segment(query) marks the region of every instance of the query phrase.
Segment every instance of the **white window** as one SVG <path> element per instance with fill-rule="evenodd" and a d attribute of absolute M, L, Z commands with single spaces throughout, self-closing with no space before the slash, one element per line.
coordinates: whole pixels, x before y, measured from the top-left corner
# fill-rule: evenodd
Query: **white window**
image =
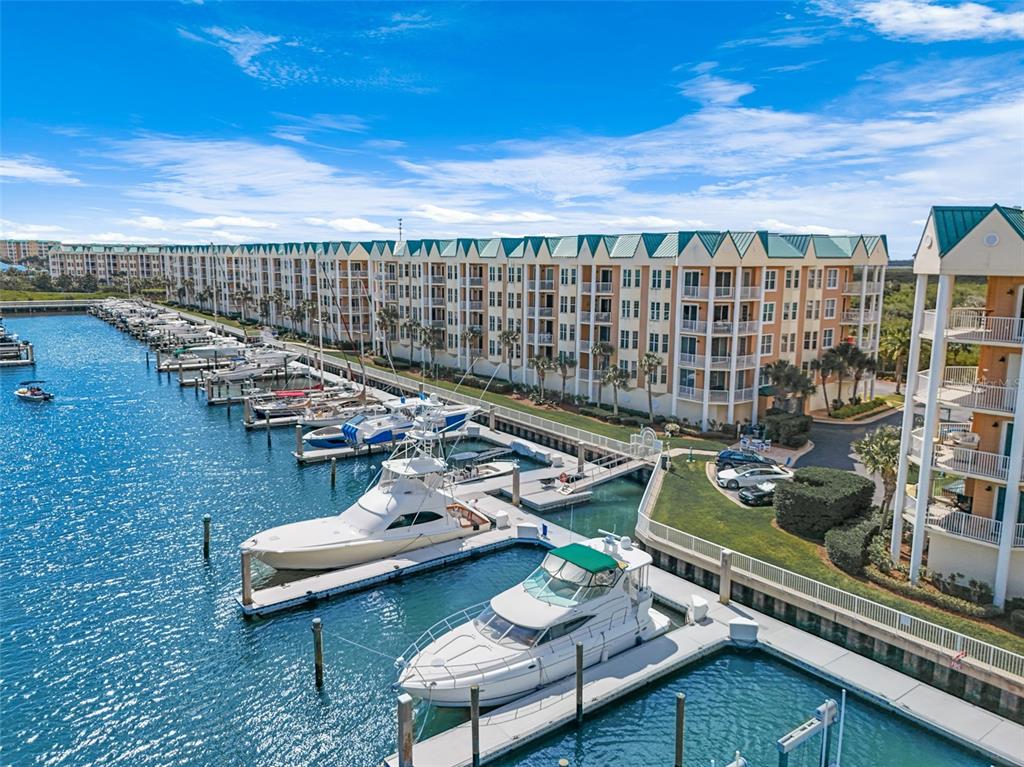
<path fill-rule="evenodd" d="M 632 331 L 631 337 L 632 341 L 632 349 L 639 349 L 639 331 Z"/>
<path fill-rule="evenodd" d="M 620 330 L 620 349 L 629 349 L 629 330 Z"/>
<path fill-rule="evenodd" d="M 763 335 L 761 341 L 761 355 L 766 356 L 771 355 L 773 351 L 773 344 L 774 336 L 770 335 Z"/>
<path fill-rule="evenodd" d="M 762 309 L 762 323 L 770 323 L 774 322 L 775 314 L 775 302 L 768 302 L 763 304 Z"/>
<path fill-rule="evenodd" d="M 836 315 L 836 299 L 826 299 L 824 303 L 824 319 L 834 319 Z"/>
<path fill-rule="evenodd" d="M 622 272 L 622 287 L 627 288 L 632 287 L 632 270 L 628 269 L 624 269 Z"/>
<path fill-rule="evenodd" d="M 625 318 L 630 318 L 630 300 L 621 300 L 621 306 L 620 317 Z"/>
<path fill-rule="evenodd" d="M 764 280 L 764 291 L 774 291 L 777 287 L 777 270 L 773 269 L 769 269 L 765 271 Z"/>
<path fill-rule="evenodd" d="M 668 353 L 669 339 L 669 334 L 662 334 L 661 349 L 662 353 Z"/>
<path fill-rule="evenodd" d="M 827 270 L 826 283 L 828 289 L 834 289 L 838 287 L 838 278 L 839 270 L 835 268 L 830 268 Z"/>
<path fill-rule="evenodd" d="M 653 269 L 651 272 L 651 289 L 661 289 L 662 283 L 662 269 Z"/>
<path fill-rule="evenodd" d="M 800 269 L 785 269 L 785 286 L 787 289 L 794 288 L 799 288 L 800 280 Z"/>
<path fill-rule="evenodd" d="M 640 318 L 641 315 L 640 310 L 640 301 L 633 301 L 633 318 Z"/>
<path fill-rule="evenodd" d="M 831 329 L 825 329 L 822 333 L 822 347 L 827 349 L 833 347 L 833 335 L 834 331 Z"/>
<path fill-rule="evenodd" d="M 661 304 L 657 302 L 651 303 L 650 312 L 650 320 L 655 321 L 659 321 L 661 314 Z"/>
<path fill-rule="evenodd" d="M 656 353 L 659 347 L 659 334 L 655 333 L 649 333 L 649 340 L 648 351 Z"/>

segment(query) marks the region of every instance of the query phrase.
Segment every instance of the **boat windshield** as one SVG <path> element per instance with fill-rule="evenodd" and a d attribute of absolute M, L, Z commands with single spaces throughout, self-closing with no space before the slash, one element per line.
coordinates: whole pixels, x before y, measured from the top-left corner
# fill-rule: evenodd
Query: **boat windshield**
<path fill-rule="evenodd" d="M 526 648 L 533 647 L 542 633 L 542 629 L 534 629 L 517 625 L 505 619 L 488 606 L 474 620 L 474 624 L 478 631 L 486 638 L 500 644 Z"/>
<path fill-rule="evenodd" d="M 606 594 L 617 581 L 620 573 L 616 570 L 604 570 L 594 573 L 562 558 L 549 553 L 538 568 L 524 581 L 524 587 L 529 594 L 537 599 L 556 606 L 570 607 Z"/>

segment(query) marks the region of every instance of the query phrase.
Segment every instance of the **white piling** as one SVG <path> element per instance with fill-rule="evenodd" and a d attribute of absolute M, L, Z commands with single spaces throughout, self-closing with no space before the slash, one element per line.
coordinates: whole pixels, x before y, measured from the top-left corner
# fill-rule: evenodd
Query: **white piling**
<path fill-rule="evenodd" d="M 295 430 L 295 451 L 298 458 L 302 457 L 304 452 L 304 448 L 302 426 L 296 423 Z"/>
<path fill-rule="evenodd" d="M 406 693 L 398 695 L 398 749 L 399 767 L 413 767 L 413 746 L 412 697 Z"/>
<path fill-rule="evenodd" d="M 675 752 L 674 767 L 683 767 L 684 755 L 685 708 L 686 697 L 684 693 L 679 692 L 676 697 L 675 747 Z"/>
<path fill-rule="evenodd" d="M 241 580 L 242 602 L 242 606 L 250 606 L 252 602 L 251 551 L 241 551 Z"/>
<path fill-rule="evenodd" d="M 515 507 L 520 505 L 520 470 L 517 464 L 513 469 L 512 476 L 512 503 Z"/>
<path fill-rule="evenodd" d="M 720 569 L 719 600 L 721 604 L 728 605 L 731 600 L 731 567 L 733 552 L 727 549 L 722 549 L 720 556 Z"/>
<path fill-rule="evenodd" d="M 578 442 L 577 463 L 577 473 L 581 475 L 584 471 L 585 465 L 585 458 L 586 446 L 584 442 Z"/>
<path fill-rule="evenodd" d="M 331 482 L 331 486 L 333 489 L 336 485 L 337 465 L 337 458 L 332 456 L 331 461 L 331 469 L 330 474 Z"/>

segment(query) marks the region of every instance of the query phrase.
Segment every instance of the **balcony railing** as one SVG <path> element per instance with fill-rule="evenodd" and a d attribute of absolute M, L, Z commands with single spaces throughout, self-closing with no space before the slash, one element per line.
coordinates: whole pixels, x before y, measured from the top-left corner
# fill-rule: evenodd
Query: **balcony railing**
<path fill-rule="evenodd" d="M 468 282 L 469 286 L 474 287 L 481 287 L 483 284 L 483 277 L 469 277 Z"/>
<path fill-rule="evenodd" d="M 731 355 L 726 355 L 722 356 L 711 356 L 711 368 L 718 370 L 726 370 L 730 369 L 732 359 Z"/>
<path fill-rule="evenodd" d="M 429 284 L 438 285 L 443 285 L 446 281 L 446 277 L 443 275 L 432 274 L 428 276 L 427 280 Z"/>
<path fill-rule="evenodd" d="M 704 286 L 697 286 L 683 285 L 681 288 L 682 297 L 686 298 L 707 299 L 708 297 L 708 287 Z"/>
<path fill-rule="evenodd" d="M 729 400 L 729 390 L 711 390 L 709 393 L 709 401 L 712 403 L 727 403 Z M 754 388 L 741 388 L 734 391 L 734 402 L 752 401 L 753 397 Z"/>
<path fill-rule="evenodd" d="M 536 344 L 550 345 L 552 343 L 553 335 L 551 334 L 529 334 L 527 337 L 527 343 L 531 345 Z"/>
<path fill-rule="evenodd" d="M 930 506 L 926 521 L 927 525 L 956 536 L 998 545 L 1002 534 L 1002 522 L 997 520 L 957 511 L 944 512 L 932 510 Z M 1024 548 L 1024 523 L 1017 523 L 1013 544 L 1013 548 Z"/>
<path fill-rule="evenodd" d="M 613 284 L 610 282 L 591 282 L 593 283 L 588 283 L 584 286 L 587 291 L 594 294 L 605 294 L 613 292 Z"/>
<path fill-rule="evenodd" d="M 581 353 L 589 353 L 591 349 L 593 343 L 588 339 L 581 339 L 579 342 L 579 348 Z"/>
<path fill-rule="evenodd" d="M 703 401 L 703 391 L 692 386 L 687 386 L 681 385 L 677 387 L 677 394 L 679 398 L 694 401 Z"/>
<path fill-rule="evenodd" d="M 862 281 L 849 281 L 844 284 L 843 291 L 843 295 L 861 295 L 862 289 Z M 869 295 L 881 293 L 884 288 L 884 282 L 867 282 L 864 288 L 864 294 Z"/>
<path fill-rule="evenodd" d="M 553 317 L 554 311 L 554 307 L 537 307 L 536 312 L 537 317 L 544 317 L 548 318 Z"/>
<path fill-rule="evenodd" d="M 702 335 L 706 334 L 707 326 L 706 320 L 690 320 L 684 319 L 679 322 L 680 331 L 690 333 L 696 333 Z"/>
<path fill-rule="evenodd" d="M 716 335 L 731 335 L 733 331 L 733 322 L 729 320 L 723 321 L 714 321 L 712 324 L 712 333 Z"/>
<path fill-rule="evenodd" d="M 945 337 L 954 343 L 1007 344 L 1018 345 L 1024 343 L 1024 318 L 988 316 L 983 309 L 955 309 L 951 311 L 946 327 Z M 929 338 L 934 338 L 936 321 L 935 310 L 924 311 L 923 320 L 922 335 Z"/>
<path fill-rule="evenodd" d="M 528 283 L 528 290 L 550 291 L 554 289 L 554 280 L 533 280 Z"/>
<path fill-rule="evenodd" d="M 971 366 L 945 367 L 942 381 L 938 389 L 938 401 L 954 406 L 972 410 L 985 410 L 1009 414 L 1014 414 L 1017 397 L 1017 387 L 978 381 L 978 368 Z M 918 373 L 918 385 L 915 398 L 923 402 L 926 398 L 929 382 L 929 372 Z"/>
<path fill-rule="evenodd" d="M 466 305 L 470 311 L 482 311 L 484 306 L 483 301 L 469 301 Z"/>
<path fill-rule="evenodd" d="M 970 424 L 941 424 L 933 451 L 932 466 L 946 472 L 962 475 L 968 475 L 1005 482 L 1008 476 L 1009 464 L 1009 456 L 950 444 L 956 434 L 963 434 L 970 431 Z M 920 464 L 924 429 L 918 429 L 912 432 L 911 455 Z"/>
<path fill-rule="evenodd" d="M 861 314 L 859 309 L 855 309 L 843 312 L 842 317 L 843 324 L 858 324 L 862 321 Z M 879 312 L 865 310 L 863 317 L 863 323 L 868 324 L 878 323 L 880 317 Z"/>
<path fill-rule="evenodd" d="M 716 299 L 729 299 L 734 297 L 734 290 L 732 286 L 715 286 L 714 291 L 714 295 Z"/>
<path fill-rule="evenodd" d="M 748 300 L 759 299 L 761 295 L 761 288 L 757 286 L 743 286 L 740 290 L 740 298 L 743 300 Z"/>
<path fill-rule="evenodd" d="M 607 324 L 611 323 L 612 320 L 610 312 L 595 312 L 593 315 L 594 322 L 598 323 Z"/>
<path fill-rule="evenodd" d="M 680 354 L 679 359 L 680 366 L 690 368 L 703 368 L 705 365 L 706 355 L 690 354 Z"/>
<path fill-rule="evenodd" d="M 739 322 L 737 331 L 739 335 L 750 335 L 758 333 L 759 328 L 759 322 L 755 320 L 751 321 L 743 321 Z"/>

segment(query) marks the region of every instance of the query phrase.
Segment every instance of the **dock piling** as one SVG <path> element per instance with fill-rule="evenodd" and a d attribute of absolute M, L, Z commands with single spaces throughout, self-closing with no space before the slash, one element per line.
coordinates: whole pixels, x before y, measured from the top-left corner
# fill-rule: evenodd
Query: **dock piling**
<path fill-rule="evenodd" d="M 252 588 L 251 565 L 251 551 L 243 551 L 241 554 L 241 581 L 242 603 L 243 607 L 252 606 Z"/>
<path fill-rule="evenodd" d="M 675 748 L 674 767 L 683 767 L 684 757 L 685 704 L 686 698 L 685 693 L 679 692 L 676 696 Z"/>
<path fill-rule="evenodd" d="M 577 443 L 577 473 L 581 474 L 584 472 L 585 464 L 585 457 L 586 447 L 583 441 Z"/>
<path fill-rule="evenodd" d="M 315 684 L 317 689 L 322 689 L 324 681 L 323 654 L 322 623 L 321 618 L 314 618 L 312 621 L 312 630 L 314 641 Z"/>
<path fill-rule="evenodd" d="M 269 412 L 265 416 L 265 428 L 267 436 L 267 444 L 270 448 L 272 443 L 271 441 L 270 418 Z"/>
<path fill-rule="evenodd" d="M 337 458 L 332 456 L 331 461 L 331 470 L 330 472 L 331 486 L 333 489 L 336 485 L 337 465 Z"/>
<path fill-rule="evenodd" d="M 583 721 L 583 679 L 584 657 L 583 646 L 582 642 L 576 642 L 576 713 L 575 720 L 577 726 L 581 726 Z"/>
<path fill-rule="evenodd" d="M 719 602 L 725 605 L 729 605 L 731 598 L 731 567 L 733 552 L 727 549 L 722 549 L 720 556 L 720 571 L 719 594 Z"/>
<path fill-rule="evenodd" d="M 205 560 L 208 560 L 210 556 L 211 532 L 211 515 L 206 513 L 203 517 L 203 556 Z"/>
<path fill-rule="evenodd" d="M 473 685 L 470 689 L 471 738 L 472 748 L 472 767 L 480 767 L 480 742 L 479 719 L 479 685 Z"/>
<path fill-rule="evenodd" d="M 520 505 L 520 470 L 518 464 L 513 468 L 512 475 L 512 503 L 515 507 Z"/>
<path fill-rule="evenodd" d="M 147 371 L 150 367 L 150 354 L 148 349 L 147 348 L 145 360 L 146 358 L 146 365 Z"/>
<path fill-rule="evenodd" d="M 27 346 L 27 357 L 29 364 L 33 366 L 35 365 L 34 352 L 34 344 L 30 343 Z"/>
<path fill-rule="evenodd" d="M 302 458 L 304 450 L 302 426 L 296 423 L 295 430 L 295 451 L 297 458 Z"/>
<path fill-rule="evenodd" d="M 412 697 L 406 693 L 398 695 L 398 749 L 399 767 L 413 767 L 413 756 Z"/>

